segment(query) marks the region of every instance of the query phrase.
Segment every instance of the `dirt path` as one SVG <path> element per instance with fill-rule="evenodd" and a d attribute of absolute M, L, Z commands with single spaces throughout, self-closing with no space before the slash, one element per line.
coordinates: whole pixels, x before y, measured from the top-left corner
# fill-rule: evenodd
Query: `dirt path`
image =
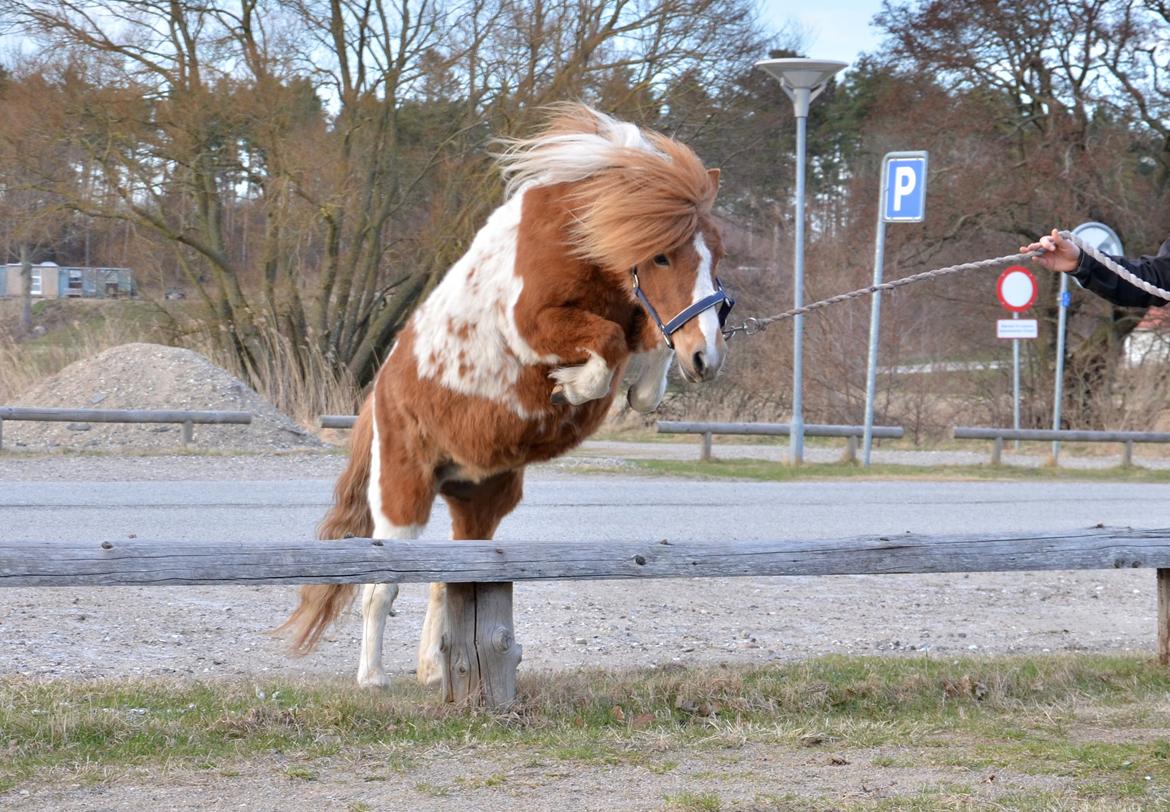
<path fill-rule="evenodd" d="M 50 809 L 66 812 L 101 810 L 278 810 L 293 802 L 296 809 L 333 810 L 376 810 L 441 809 L 450 812 L 515 809 L 549 812 L 572 810 L 625 810 L 784 809 L 837 808 L 844 804 L 871 804 L 949 788 L 966 801 L 989 802 L 1024 791 L 1058 792 L 1072 782 L 1067 779 L 957 766 L 930 768 L 895 765 L 922 757 L 915 747 L 860 748 L 849 751 L 738 743 L 713 736 L 710 742 L 683 751 L 659 745 L 651 736 L 634 744 L 649 750 L 637 763 L 592 764 L 563 760 L 545 751 L 478 747 L 433 747 L 406 757 L 395 750 L 355 752 L 343 758 L 317 759 L 304 766 L 292 758 L 276 757 L 235 765 L 227 777 L 222 770 L 168 770 L 161 776 L 130 770 L 109 784 L 35 787 L 9 796 L 12 810 Z"/>
<path fill-rule="evenodd" d="M 977 652 L 996 654 L 1074 651 L 1153 651 L 1155 627 L 1154 578 L 1147 570 L 1035 573 L 660 580 L 635 583 L 611 582 L 520 583 L 516 587 L 517 636 L 525 649 L 522 669 L 554 670 L 599 665 L 617 668 L 730 661 L 755 662 L 830 654 L 899 653 L 944 655 Z M 334 628 L 316 654 L 300 660 L 287 657 L 281 643 L 268 635 L 296 602 L 293 587 L 188 587 L 164 589 L 128 588 L 7 589 L 0 598 L 0 673 L 49 678 L 172 676 L 207 678 L 319 675 L 345 676 L 357 668 L 358 611 Z M 285 457 L 104 457 L 16 459 L 0 457 L 0 480 L 66 478 L 91 481 L 197 479 L 333 478 L 345 460 L 337 455 L 293 455 Z M 404 584 L 386 639 L 386 662 L 391 675 L 410 675 L 425 608 L 425 587 Z M 543 468 L 536 476 L 561 476 L 557 468 Z"/>
<path fill-rule="evenodd" d="M 516 585 L 517 638 L 526 647 L 521 669 L 662 667 L 677 663 L 764 662 L 842 653 L 958 655 L 1076 651 L 1154 651 L 1154 577 L 1148 571 L 651 581 L 638 583 L 572 582 Z M 650 738 L 638 744 L 651 758 L 637 764 L 561 761 L 547 752 L 441 747 L 355 752 L 313 761 L 301 769 L 282 755 L 211 770 L 115 771 L 100 784 L 49 775 L 0 797 L 0 807 L 32 809 L 281 809 L 454 809 L 703 809 L 711 797 L 731 808 L 806 808 L 811 799 L 863 804 L 912 796 L 926 788 L 961 784 L 967 800 L 992 803 L 1016 790 L 1061 791 L 1060 779 L 1001 774 L 991 783 L 978 769 L 897 767 L 911 750 L 851 751 L 839 765 L 828 752 L 717 740 L 711 746 L 679 752 Z M 184 679 L 289 680 L 304 676 L 347 677 L 356 669 L 359 626 L 356 613 L 335 628 L 313 657 L 295 660 L 267 633 L 293 606 L 294 589 L 279 587 L 186 587 L 174 589 L 7 589 L 0 598 L 0 674 L 59 679 L 178 676 Z M 286 457 L 221 457 L 47 458 L 36 463 L 0 458 L 0 481 L 71 479 L 108 480 L 332 478 L 345 460 L 337 455 L 295 455 Z M 425 607 L 422 587 L 405 585 L 387 636 L 386 659 L 391 676 L 409 676 Z"/>

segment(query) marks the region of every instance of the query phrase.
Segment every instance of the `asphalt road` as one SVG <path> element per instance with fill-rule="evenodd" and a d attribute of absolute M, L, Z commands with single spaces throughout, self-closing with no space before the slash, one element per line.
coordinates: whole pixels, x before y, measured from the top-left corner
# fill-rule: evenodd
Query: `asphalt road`
<path fill-rule="evenodd" d="M 1170 485 L 1050 482 L 978 482 L 865 481 L 774 483 L 679 480 L 605 475 L 569 476 L 536 472 L 528 477 L 525 501 L 503 524 L 497 538 L 568 540 L 612 538 L 819 538 L 905 532 L 931 534 L 1078 529 L 1096 524 L 1170 528 Z M 210 536 L 234 540 L 309 538 L 329 502 L 332 481 L 325 479 L 297 479 L 286 481 L 0 482 L 0 539 L 112 540 L 129 536 L 193 540 Z M 445 508 L 438 500 L 426 538 L 446 538 L 450 529 Z"/>
<path fill-rule="evenodd" d="M 1061 651 L 1152 651 L 1155 639 L 1153 574 L 1144 570 L 1069 572 L 659 580 L 643 582 L 531 582 L 516 585 L 517 636 L 525 646 L 523 668 L 632 667 L 798 658 L 833 653 L 1015 653 Z M 710 538 L 723 539 L 844 537 L 873 534 L 1059 531 L 1099 524 L 1170 528 L 1170 484 L 873 481 L 759 483 L 573 474 L 547 467 L 531 471 L 525 500 L 501 528 L 499 539 L 545 539 L 565 544 L 602 538 Z M 358 624 L 354 615 L 333 628 L 314 657 L 293 660 L 269 634 L 295 603 L 295 588 L 217 587 L 0 589 L 0 672 L 54 678 L 177 676 L 184 678 L 350 676 L 356 665 Z M 108 458 L 11 460 L 0 464 L 0 538 L 92 541 L 127 538 L 264 540 L 310 538 L 327 505 L 341 458 Z M 386 662 L 392 674 L 409 675 L 425 607 L 425 587 L 406 585 L 387 636 Z M 425 537 L 446 538 L 449 528 L 441 501 Z"/>

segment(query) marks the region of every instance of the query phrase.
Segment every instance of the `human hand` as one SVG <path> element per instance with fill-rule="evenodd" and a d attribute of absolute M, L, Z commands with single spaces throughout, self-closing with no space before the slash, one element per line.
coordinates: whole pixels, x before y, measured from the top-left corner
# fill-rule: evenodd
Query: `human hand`
<path fill-rule="evenodd" d="M 1051 271 L 1068 273 L 1074 271 L 1078 267 L 1081 253 L 1080 248 L 1070 241 L 1063 239 L 1055 228 L 1050 235 L 1042 237 L 1038 242 L 1020 248 L 1020 253 L 1029 253 L 1043 249 L 1046 253 L 1033 258 L 1034 262 Z"/>

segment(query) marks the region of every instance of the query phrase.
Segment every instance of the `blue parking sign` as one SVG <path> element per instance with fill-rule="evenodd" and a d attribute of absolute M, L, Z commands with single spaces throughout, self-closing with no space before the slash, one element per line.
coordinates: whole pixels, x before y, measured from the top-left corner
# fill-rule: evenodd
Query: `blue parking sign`
<path fill-rule="evenodd" d="M 926 152 L 900 152 L 886 154 L 883 167 L 883 220 L 887 222 L 920 222 L 924 220 L 926 194 L 928 157 Z"/>

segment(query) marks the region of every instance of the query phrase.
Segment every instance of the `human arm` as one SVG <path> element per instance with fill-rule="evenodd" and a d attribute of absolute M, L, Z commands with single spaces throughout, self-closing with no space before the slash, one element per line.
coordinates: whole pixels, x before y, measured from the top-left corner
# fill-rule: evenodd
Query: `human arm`
<path fill-rule="evenodd" d="M 1165 299 L 1142 290 L 1121 278 L 1070 241 L 1061 237 L 1054 229 L 1052 234 L 1044 237 L 1040 241 L 1021 248 L 1022 253 L 1044 249 L 1044 254 L 1034 258 L 1034 262 L 1051 271 L 1069 273 L 1085 288 L 1119 306 L 1134 307 L 1162 306 L 1168 304 Z M 1145 256 L 1137 258 L 1110 257 L 1115 261 L 1141 279 L 1159 288 L 1170 289 L 1170 255 L 1161 254 L 1157 256 Z"/>

